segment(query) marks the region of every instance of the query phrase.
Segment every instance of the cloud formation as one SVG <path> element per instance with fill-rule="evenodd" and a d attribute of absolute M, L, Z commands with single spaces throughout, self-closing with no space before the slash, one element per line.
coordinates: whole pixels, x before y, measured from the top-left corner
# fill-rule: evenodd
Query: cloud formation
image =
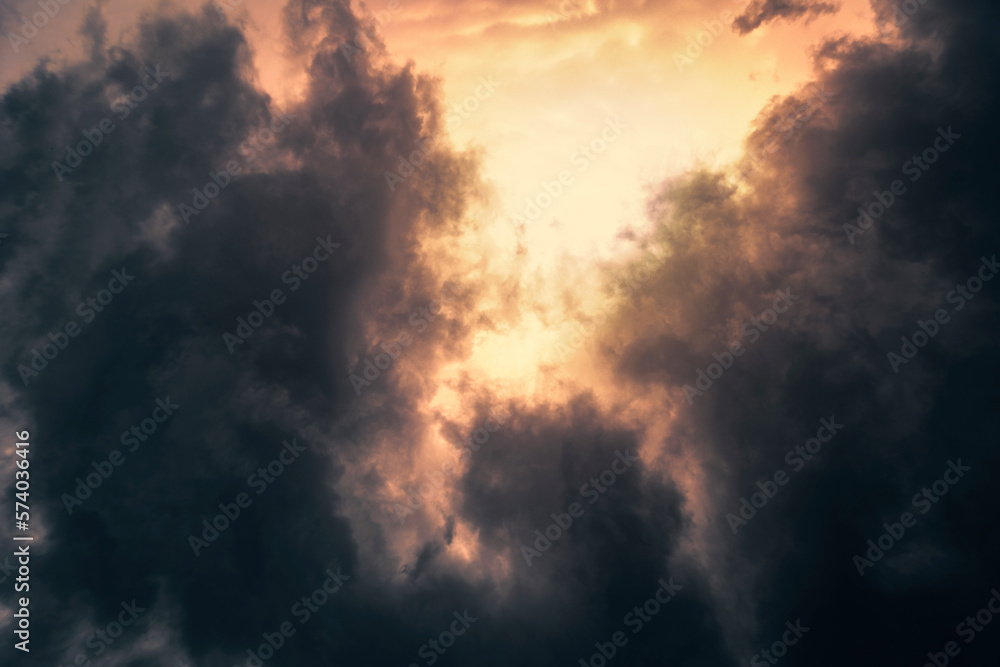
<path fill-rule="evenodd" d="M 917 663 L 952 637 L 950 622 L 988 597 L 999 558 L 987 529 L 999 519 L 990 487 L 994 453 L 997 293 L 987 276 L 998 248 L 995 159 L 993 6 L 969 1 L 920 7 L 892 41 L 849 35 L 817 47 L 815 80 L 760 109 L 737 165 L 696 169 L 657 185 L 646 205 L 651 232 L 622 231 L 639 258 L 567 266 L 564 286 L 514 272 L 498 282 L 486 235 L 491 193 L 481 175 L 482 153 L 457 151 L 445 138 L 441 82 L 388 59 L 386 45 L 346 3 L 299 0 L 282 9 L 289 49 L 307 76 L 301 99 L 280 108 L 256 82 L 255 56 L 243 28 L 213 10 L 157 10 L 141 21 L 132 40 L 110 46 L 99 10 L 86 22 L 89 58 L 66 66 L 44 63 L 4 91 L 0 107 L 0 231 L 4 428 L 32 432 L 32 509 L 45 533 L 34 554 L 32 659 L 41 664 L 198 664 L 577 664 L 614 651 L 620 664 L 746 665 L 786 641 L 788 665 Z M 535 318 L 556 329 L 563 318 L 580 323 L 570 358 L 541 370 L 547 392 L 484 381 L 468 364 L 478 339 Z M 958 459 L 972 468 L 861 576 L 854 560 Z M 754 3 L 736 23 L 743 34 L 769 21 L 833 11 L 829 4 Z M 573 280 L 594 275 L 608 295 L 598 318 Z M 0 624 L 10 634 L 14 594 L 3 589 Z M 121 616 L 135 620 L 112 643 L 99 638 Z M 544 312 L 535 292 L 555 289 L 561 310 Z M 986 662 L 997 649 L 983 640 L 962 650 Z M 812 440 L 832 423 L 837 436 L 816 450 Z M 0 486 L 12 493 L 13 466 L 2 466 Z"/>
<path fill-rule="evenodd" d="M 735 20 L 734 25 L 739 34 L 744 35 L 753 31 L 762 25 L 779 20 L 791 21 L 804 16 L 809 20 L 820 14 L 837 12 L 840 6 L 826 2 L 817 2 L 810 0 L 753 0 Z"/>

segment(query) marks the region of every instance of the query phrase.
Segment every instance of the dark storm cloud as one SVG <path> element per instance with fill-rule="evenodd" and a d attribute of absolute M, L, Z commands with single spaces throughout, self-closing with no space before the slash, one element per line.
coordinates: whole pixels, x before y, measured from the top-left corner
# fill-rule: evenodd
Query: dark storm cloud
<path fill-rule="evenodd" d="M 92 631 L 114 620 L 123 600 L 150 609 L 114 646 L 116 654 L 151 664 L 172 664 L 181 656 L 200 664 L 232 664 L 287 619 L 293 604 L 322 585 L 327 567 L 353 575 L 360 569 L 350 524 L 338 515 L 340 500 L 328 484 L 340 474 L 336 451 L 352 446 L 351 431 L 367 427 L 348 380 L 353 358 L 370 344 L 360 322 L 404 304 L 429 302 L 439 288 L 437 275 L 416 267 L 415 238 L 448 225 L 461 210 L 470 178 L 458 157 L 438 149 L 391 199 L 383 176 L 416 141 L 438 134 L 438 113 L 431 83 L 377 63 L 377 44 L 346 61 L 335 47 L 358 23 L 344 4 L 328 3 L 319 18 L 305 6 L 289 6 L 290 32 L 326 31 L 330 44 L 313 55 L 307 99 L 295 108 L 278 109 L 253 85 L 246 39 L 213 10 L 152 18 L 141 25 L 135 43 L 104 48 L 100 15 L 90 14 L 84 32 L 93 40 L 92 59 L 60 71 L 44 64 L 5 91 L 0 107 L 4 149 L 0 162 L 0 226 L 8 235 L 0 251 L 4 275 L 3 369 L 14 394 L 5 407 L 22 417 L 40 451 L 34 501 L 52 532 L 34 566 L 48 573 L 33 586 L 33 659 L 49 665 L 96 653 L 86 642 Z M 357 664 L 376 646 L 402 660 L 454 610 L 470 606 L 474 595 L 454 582 L 412 616 L 405 598 L 375 602 L 371 585 L 352 578 L 338 594 L 338 609 L 307 625 L 281 653 L 286 664 L 325 664 L 335 657 Z M 253 503 L 196 557 L 188 541 L 243 492 Z M 281 456 L 282 441 L 294 439 L 308 448 L 258 493 L 247 478 Z M 282 303 L 263 304 L 267 322 L 230 353 L 223 338 L 279 288 Z M 405 420 L 410 401 L 389 380 L 375 392 L 391 396 L 383 421 Z M 76 487 L 117 448 L 125 458 L 96 490 Z M 179 406 L 151 435 L 141 427 L 160 399 Z M 134 277 L 107 302 L 108 282 L 115 271 Z M 303 261 L 321 245 L 330 255 L 313 270 Z M 295 265 L 316 272 L 285 281 Z M 346 636 L 347 618 L 364 630 L 354 638 Z M 382 633 L 412 640 L 385 647 Z M 137 640 L 172 637 L 166 646 Z M 239 175 L 219 176 L 234 162 Z M 446 201 L 425 217 L 430 201 Z M 154 89 L 150 70 L 163 76 Z M 59 348 L 53 359 L 35 355 Z"/>
<path fill-rule="evenodd" d="M 835 13 L 840 8 L 836 4 L 824 2 L 815 2 L 811 0 L 752 0 L 741 15 L 735 19 L 734 25 L 740 34 L 746 34 L 767 23 L 778 20 L 790 21 L 806 15 L 810 19 L 825 13 Z"/>
<path fill-rule="evenodd" d="M 844 39 L 824 46 L 816 55 L 825 72 L 816 83 L 831 96 L 819 111 L 800 121 L 810 90 L 778 101 L 762 112 L 746 149 L 757 164 L 744 165 L 746 189 L 735 189 L 721 174 L 695 174 L 668 185 L 653 206 L 661 220 L 654 242 L 674 250 L 642 292 L 649 321 L 638 321 L 619 367 L 639 384 L 661 384 L 675 391 L 683 406 L 678 432 L 692 447 L 705 448 L 717 482 L 715 530 L 708 556 L 747 597 L 727 623 L 736 654 L 750 656 L 780 638 L 782 623 L 802 618 L 812 629 L 784 660 L 792 664 L 920 664 L 952 638 L 961 610 L 977 610 L 996 579 L 997 546 L 984 533 L 999 519 L 990 480 L 996 469 L 995 436 L 999 283 L 971 281 L 1000 249 L 995 161 L 998 53 L 991 34 L 998 10 L 988 3 L 961 2 L 947 6 L 924 4 L 900 25 L 905 42 L 898 46 Z M 738 357 L 727 357 L 730 342 L 748 342 L 739 326 L 770 306 L 775 291 L 789 286 L 801 299 Z M 917 515 L 917 524 L 861 578 L 853 560 L 907 510 Z M 792 479 L 734 535 L 726 518 L 780 469 Z M 924 515 L 911 502 L 958 458 L 973 469 Z M 799 473 L 784 457 L 814 435 L 822 417 L 845 426 Z M 896 179 L 907 188 L 852 244 L 843 225 L 858 225 L 859 208 L 889 197 Z M 895 373 L 888 355 L 901 350 L 941 308 L 949 318 Z M 720 359 L 726 367 L 707 389 L 697 374 Z M 986 660 L 998 650 L 980 643 L 962 651 Z M 680 391 L 685 385 L 703 389 L 690 406 Z M 933 55 L 920 46 L 932 37 L 942 49 Z M 892 15 L 891 3 L 878 3 L 879 12 Z"/>
<path fill-rule="evenodd" d="M 577 664 L 622 629 L 630 640 L 615 664 L 743 665 L 800 617 L 811 629 L 784 664 L 915 664 L 946 640 L 960 611 L 978 609 L 996 582 L 995 499 L 988 491 L 995 439 L 997 283 L 987 284 L 897 375 L 885 357 L 947 301 L 946 294 L 997 251 L 994 155 L 995 7 L 964 2 L 923 8 L 901 29 L 910 37 L 935 36 L 941 53 L 844 40 L 824 47 L 818 57 L 838 66 L 818 82 L 832 97 L 797 128 L 808 90 L 766 109 L 747 148 L 760 158 L 740 190 L 720 174 L 698 174 L 667 186 L 651 205 L 660 225 L 651 245 L 669 249 L 669 258 L 637 292 L 650 318 L 628 317 L 619 369 L 627 382 L 671 388 L 683 407 L 669 446 L 707 452 L 716 523 L 701 566 L 679 555 L 693 520 L 680 490 L 641 464 L 630 467 L 591 505 L 580 490 L 646 435 L 611 423 L 585 394 L 565 406 L 508 406 L 509 420 L 471 460 L 453 517 L 406 562 L 392 562 L 388 533 L 351 519 L 336 488 L 348 459 L 384 434 L 416 428 L 416 402 L 427 389 L 393 367 L 359 397 L 347 378 L 404 326 L 412 310 L 440 296 L 444 276 L 421 262 L 418 239 L 448 235 L 476 190 L 475 161 L 435 144 L 441 118 L 434 84 L 382 62 L 376 40 L 346 59 L 339 45 L 356 38 L 359 22 L 345 4 L 302 2 L 284 12 L 293 43 L 327 37 L 315 53 L 303 47 L 311 80 L 304 103 L 279 110 L 253 84 L 244 36 L 212 10 L 150 19 L 133 46 L 105 47 L 98 17 L 87 19 L 93 59 L 60 71 L 42 66 L 6 91 L 0 105 L 0 207 L 4 372 L 13 394 L 4 407 L 27 420 L 39 458 L 33 490 L 50 532 L 33 596 L 38 664 L 61 664 L 86 651 L 86 638 L 133 600 L 147 609 L 112 648 L 121 663 L 232 665 L 288 620 L 297 630 L 268 664 L 421 664 L 420 649 L 466 610 L 477 619 L 440 661 L 444 664 Z M 974 469 L 861 579 L 850 560 L 958 457 Z M 784 456 L 832 416 L 845 428 L 734 536 L 724 516 L 786 464 Z M 850 243 L 842 227 L 901 175 L 902 166 L 948 125 L 962 135 L 865 234 Z M 478 285 L 465 284 L 455 307 L 408 348 L 406 363 L 428 368 L 466 348 Z M 690 406 L 680 393 L 786 287 L 800 298 Z M 486 554 L 511 553 L 509 576 L 468 581 L 441 561 L 461 522 L 475 527 Z M 126 450 L 124 464 L 69 515 L 62 499 L 114 449 Z M 109 116 L 116 128 L 60 182 L 51 165 Z M 684 588 L 635 636 L 624 618 L 671 577 Z M 82 329 L 26 386 L 17 370 L 71 320 Z M 260 328 L 230 353 L 222 337 L 278 288 L 284 296 Z M 520 552 L 575 501 L 585 510 L 530 567 Z M 188 541 L 243 492 L 253 501 L 196 557 Z M 305 624 L 292 610 L 339 568 L 351 578 Z M 76 309 L 124 268 L 136 278 L 88 322 Z M 241 169 L 186 225 L 179 210 L 233 160 Z M 158 64 L 169 75 L 123 119 L 110 109 Z M 281 278 L 322 242 L 340 244 L 295 291 Z M 431 158 L 391 192 L 383 176 L 427 138 Z M 307 448 L 258 492 L 261 473 L 293 438 Z M 166 396 L 180 406 L 148 436 L 140 426 Z M 497 401 L 483 394 L 479 414 L 446 429 L 459 440 Z M 147 439 L 129 453 L 119 435 L 137 425 Z M 769 152 L 776 126 L 792 117 L 789 137 Z M 282 113 L 290 120 L 270 141 L 260 135 Z M 363 563 L 362 538 L 382 546 Z M 968 652 L 996 651 L 983 639 Z M 250 136 L 268 146 L 243 150 Z"/>
<path fill-rule="evenodd" d="M 639 454 L 638 433 L 609 428 L 589 397 L 581 395 L 567 406 L 529 408 L 514 406 L 502 428 L 471 459 L 470 467 L 461 484 L 460 516 L 479 528 L 478 539 L 488 551 L 511 552 L 511 572 L 501 608 L 479 629 L 490 638 L 478 646 L 479 654 L 514 656 L 524 664 L 574 663 L 598 651 L 593 644 L 610 642 L 613 634 L 622 630 L 630 639 L 628 660 L 687 660 L 702 664 L 731 664 L 720 645 L 720 629 L 708 616 L 711 597 L 699 571 L 683 564 L 677 554 L 687 521 L 683 498 L 673 486 L 651 475 L 630 458 Z M 683 587 L 668 607 L 648 623 L 650 629 L 638 635 L 636 621 L 627 626 L 626 616 L 657 593 L 659 579 L 673 579 Z M 522 547 L 540 554 L 526 558 Z"/>

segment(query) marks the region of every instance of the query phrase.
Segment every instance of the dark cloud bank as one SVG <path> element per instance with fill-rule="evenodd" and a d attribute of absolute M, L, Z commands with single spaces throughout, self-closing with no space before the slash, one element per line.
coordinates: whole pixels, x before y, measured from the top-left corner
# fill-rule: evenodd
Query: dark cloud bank
<path fill-rule="evenodd" d="M 369 333 L 437 296 L 445 276 L 422 261 L 419 239 L 450 234 L 477 191 L 475 163 L 438 145 L 437 88 L 412 72 L 382 66 L 376 44 L 346 60 L 335 45 L 354 37 L 358 19 L 338 4 L 292 3 L 285 13 L 291 35 L 304 41 L 321 26 L 331 33 L 308 63 L 311 88 L 302 106 L 278 110 L 250 82 L 250 56 L 240 31 L 214 12 L 149 18 L 133 48 L 103 46 L 99 16 L 88 23 L 93 58 L 66 70 L 40 67 L 5 92 L 0 105 L 0 209 L 5 407 L 13 424 L 31 429 L 35 451 L 32 502 L 50 532 L 33 560 L 33 641 L 29 664 L 68 665 L 82 652 L 98 665 L 245 665 L 248 650 L 289 620 L 297 631 L 266 665 L 427 665 L 418 650 L 466 610 L 477 620 L 438 661 L 441 665 L 578 664 L 621 629 L 629 641 L 610 662 L 626 665 L 737 665 L 781 638 L 788 620 L 811 628 L 781 661 L 789 665 L 920 665 L 954 639 L 962 649 L 954 664 L 995 665 L 1000 649 L 994 624 L 966 645 L 954 626 L 984 606 L 1000 579 L 996 527 L 997 282 L 987 282 L 960 311 L 946 296 L 997 252 L 996 5 L 963 1 L 925 4 L 902 25 L 899 45 L 842 39 L 818 50 L 824 104 L 805 118 L 809 89 L 762 111 L 743 176 L 701 173 L 668 184 L 649 208 L 660 224 L 653 240 L 671 254 L 636 296 L 655 318 L 630 320 L 621 354 L 609 356 L 624 384 L 667 387 L 683 405 L 667 448 L 698 450 L 707 467 L 716 515 L 695 559 L 680 556 L 693 520 L 681 492 L 637 463 L 529 568 L 516 548 L 577 500 L 579 484 L 610 466 L 616 451 L 638 451 L 642 434 L 613 426 L 586 395 L 552 409 L 511 407 L 510 419 L 461 480 L 460 518 L 478 527 L 483 549 L 513 554 L 506 579 L 468 581 L 437 562 L 453 526 L 423 547 L 418 563 L 397 563 L 384 551 L 361 554 L 359 535 L 379 543 L 382 528 L 349 520 L 336 481 L 377 430 L 406 431 L 423 388 L 388 374 L 359 397 L 347 379 L 359 359 L 376 352 Z M 739 324 L 765 310 L 786 286 L 800 298 L 689 406 L 682 390 L 740 335 Z M 458 357 L 466 344 L 476 287 L 471 285 L 467 312 L 447 316 L 439 337 L 416 339 L 408 355 Z M 735 536 L 724 516 L 781 468 L 792 478 Z M 918 523 L 861 577 L 852 559 L 909 509 Z M 126 461 L 70 515 L 61 497 L 117 447 Z M 196 558 L 187 537 L 245 491 L 253 502 Z M 60 182 L 50 163 L 108 116 L 117 127 Z M 287 299 L 230 355 L 221 336 L 279 287 Z M 887 356 L 940 308 L 951 314 L 934 338 L 895 373 Z M 635 635 L 622 619 L 672 575 L 684 589 Z M 845 428 L 797 473 L 784 457 L 833 415 Z M 25 386 L 18 368 L 71 320 L 82 330 Z M 90 633 L 109 624 L 133 598 L 145 610 L 97 663 Z M 245 480 L 293 440 L 308 446 L 259 497 Z M 187 225 L 177 210 L 231 160 L 242 169 Z M 425 137 L 433 157 L 390 197 L 383 174 Z M 850 238 L 844 227 L 898 178 L 907 189 L 863 234 Z M 972 468 L 924 515 L 910 501 L 958 459 Z M 339 568 L 351 578 L 303 625 L 291 609 Z M 157 65 L 170 75 L 123 119 L 109 105 Z M 949 128 L 961 136 L 914 182 L 902 166 Z M 132 452 L 117 436 L 150 416 L 166 397 L 179 406 Z M 281 277 L 327 239 L 339 245 L 295 291 Z M 76 309 L 124 269 L 136 277 L 90 320 Z M 252 160 L 241 145 L 281 115 L 289 121 Z"/>

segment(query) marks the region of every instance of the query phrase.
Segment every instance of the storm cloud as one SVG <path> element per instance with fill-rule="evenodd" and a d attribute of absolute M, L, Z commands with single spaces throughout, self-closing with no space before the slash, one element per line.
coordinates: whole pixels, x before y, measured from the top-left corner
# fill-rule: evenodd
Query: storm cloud
<path fill-rule="evenodd" d="M 795 627 L 809 627 L 782 659 L 789 665 L 920 664 L 955 637 L 954 625 L 983 606 L 996 584 L 995 418 L 998 402 L 996 223 L 996 7 L 968 0 L 919 6 L 892 40 L 856 35 L 826 41 L 814 51 L 814 80 L 759 110 L 737 164 L 695 169 L 657 184 L 645 205 L 652 232 L 622 232 L 644 259 L 599 263 L 613 305 L 599 318 L 567 286 L 561 298 L 596 369 L 570 355 L 571 384 L 546 367 L 547 394 L 532 398 L 465 369 L 479 337 L 539 316 L 530 297 L 542 281 L 527 275 L 493 281 L 490 248 L 467 250 L 466 239 L 485 230 L 492 197 L 481 150 L 457 148 L 446 139 L 442 81 L 390 58 L 376 20 L 341 2 L 302 1 L 281 9 L 283 37 L 303 79 L 297 100 L 280 107 L 261 86 L 247 27 L 213 8 L 150 10 L 129 40 L 110 44 L 102 10 L 91 9 L 81 31 L 88 57 L 69 63 L 41 61 L 0 99 L 0 286 L 4 429 L 31 431 L 32 519 L 42 533 L 32 549 L 32 652 L 23 657 L 6 641 L 3 655 L 37 664 L 179 665 L 576 664 L 736 665 L 750 664 Z M 835 11 L 831 4 L 752 2 L 735 24 L 742 35 L 768 23 Z M 908 510 L 917 520 L 875 560 L 865 553 Z M 965 664 L 988 664 L 1000 645 L 988 637 L 961 647 Z M 17 595 L 4 586 L 0 625 L 12 637 Z M 0 469 L 4 492 L 13 495 L 14 455 Z M 877 1 L 878 15 L 891 18 L 893 5 Z"/>

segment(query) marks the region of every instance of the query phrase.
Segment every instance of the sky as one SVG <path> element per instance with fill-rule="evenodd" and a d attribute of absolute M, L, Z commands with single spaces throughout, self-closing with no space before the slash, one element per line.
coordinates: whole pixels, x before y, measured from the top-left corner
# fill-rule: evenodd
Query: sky
<path fill-rule="evenodd" d="M 142 666 L 457 665 L 996 665 L 1000 651 L 991 617 L 1000 611 L 995 473 L 998 406 L 996 164 L 997 9 L 992 3 L 867 0 L 457 2 L 449 0 L 161 2 L 5 0 L 0 12 L 0 480 L 7 519 L 0 524 L 1 664 Z M 27 545 L 29 575 L 16 568 Z"/>

